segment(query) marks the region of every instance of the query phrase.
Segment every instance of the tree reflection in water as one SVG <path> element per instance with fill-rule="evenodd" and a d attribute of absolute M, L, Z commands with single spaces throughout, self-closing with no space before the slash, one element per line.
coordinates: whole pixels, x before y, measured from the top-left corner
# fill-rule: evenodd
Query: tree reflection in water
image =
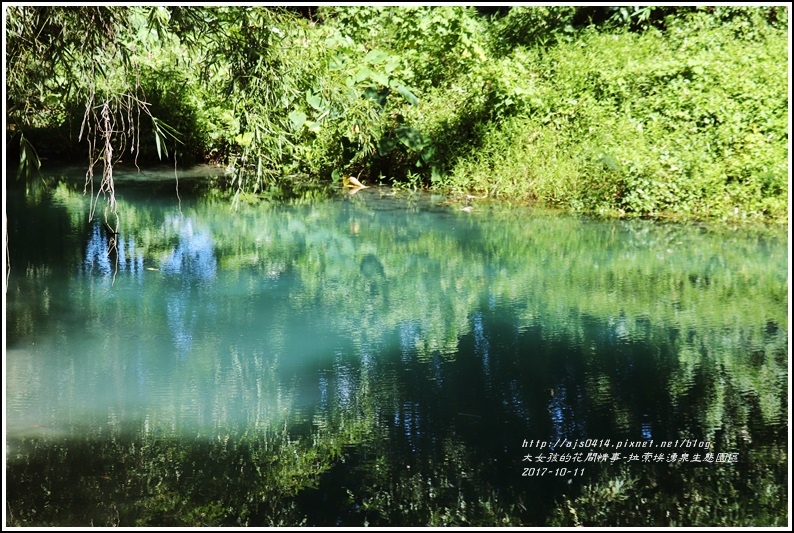
<path fill-rule="evenodd" d="M 230 216 L 226 203 L 184 198 L 180 213 L 174 205 L 120 200 L 119 207 L 129 224 L 119 231 L 117 268 L 109 258 L 107 236 L 97 222 L 86 226 L 78 202 L 60 202 L 54 214 L 14 212 L 20 223 L 11 229 L 12 254 L 27 269 L 10 278 L 7 326 L 8 511 L 14 525 L 558 525 L 777 525 L 786 520 L 787 364 L 787 240 L 783 234 L 711 230 L 642 221 L 593 221 L 526 211 L 482 209 L 477 217 L 414 200 L 404 203 L 370 188 L 342 200 L 291 205 L 258 204 Z M 522 440 L 595 439 L 664 440 L 682 437 L 712 440 L 716 451 L 737 452 L 743 460 L 733 465 L 589 465 L 581 478 L 524 478 Z M 54 216 L 75 226 L 69 237 L 49 234 L 33 220 L 37 216 Z M 50 249 L 79 249 L 57 261 L 42 251 L 42 243 L 60 238 Z"/>

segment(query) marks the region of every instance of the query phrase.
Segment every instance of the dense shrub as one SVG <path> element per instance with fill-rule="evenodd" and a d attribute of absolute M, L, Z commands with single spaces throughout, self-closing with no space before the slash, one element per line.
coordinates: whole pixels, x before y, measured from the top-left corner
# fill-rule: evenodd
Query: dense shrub
<path fill-rule="evenodd" d="M 499 62 L 502 95 L 509 95 L 512 113 L 489 126 L 478 147 L 452 162 L 450 174 L 444 183 L 453 191 L 473 190 L 513 199 L 520 198 L 605 214 L 705 216 L 787 219 L 787 34 L 758 16 L 762 12 L 722 20 L 705 11 L 695 11 L 682 18 L 668 17 L 665 32 L 651 28 L 641 33 L 584 30 L 574 42 L 561 42 L 549 49 L 519 47 Z M 463 94 L 482 96 L 483 90 L 478 85 Z M 457 102 L 450 114 L 464 107 Z"/>
<path fill-rule="evenodd" d="M 75 140 L 99 162 L 113 143 L 113 155 L 190 161 L 207 157 L 232 169 L 230 184 L 238 191 L 257 194 L 310 181 L 329 183 L 349 174 L 372 182 L 408 183 L 460 194 L 473 193 L 611 215 L 788 219 L 788 13 L 786 7 L 519 7 L 489 10 L 458 6 L 416 7 L 323 6 L 307 19 L 285 9 L 261 7 L 73 8 L 14 7 L 8 11 L 8 120 L 10 137 L 31 170 L 35 169 L 36 151 L 48 138 L 59 139 L 60 153 L 74 153 Z M 102 124 L 101 109 L 113 116 L 114 128 Z M 80 30 L 87 20 L 95 24 L 86 34 Z M 79 135 L 86 121 L 93 136 Z"/>

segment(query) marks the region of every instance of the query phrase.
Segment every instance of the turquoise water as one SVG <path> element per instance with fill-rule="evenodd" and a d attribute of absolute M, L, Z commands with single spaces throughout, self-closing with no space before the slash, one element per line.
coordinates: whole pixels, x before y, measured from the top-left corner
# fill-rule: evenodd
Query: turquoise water
<path fill-rule="evenodd" d="M 787 236 L 781 232 L 635 221 L 605 221 L 475 203 L 466 212 L 436 196 L 373 188 L 329 199 L 232 205 L 210 193 L 211 171 L 183 171 L 177 192 L 172 172 L 118 175 L 119 224 L 116 236 L 102 223 L 102 199 L 92 220 L 80 174 L 61 173 L 36 196 L 8 193 L 10 271 L 6 299 L 6 447 L 8 519 L 18 525 L 770 525 L 786 523 L 788 333 Z"/>

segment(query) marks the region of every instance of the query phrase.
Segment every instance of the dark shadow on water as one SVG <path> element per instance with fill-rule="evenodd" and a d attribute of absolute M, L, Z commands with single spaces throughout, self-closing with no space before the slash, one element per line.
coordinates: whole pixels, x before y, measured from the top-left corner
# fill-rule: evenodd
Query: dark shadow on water
<path fill-rule="evenodd" d="M 473 320 L 473 331 L 461 338 L 456 358 L 405 356 L 404 348 L 371 363 L 364 378 L 362 362 L 354 356 L 335 360 L 332 366 L 318 362 L 316 370 L 298 378 L 305 391 L 318 390 L 285 426 L 256 430 L 244 427 L 193 437 L 161 431 L 89 429 L 84 437 L 64 439 L 56 436 L 10 438 L 7 505 L 11 525 L 135 525 L 168 526 L 226 525 L 393 526 L 706 525 L 710 523 L 773 524 L 786 515 L 778 499 L 786 483 L 785 424 L 760 425 L 757 400 L 748 401 L 734 390 L 737 377 L 723 367 L 702 365 L 692 378 L 685 402 L 699 406 L 696 414 L 673 400 L 671 388 L 678 365 L 671 350 L 680 336 L 672 330 L 652 344 L 620 335 L 620 327 L 589 317 L 578 317 L 585 331 L 579 339 L 548 331 L 543 324 L 517 330 L 505 309 L 485 307 Z M 735 463 L 689 463 L 619 459 L 575 462 L 574 454 L 627 452 L 630 442 L 642 453 L 736 453 L 741 459 Z M 705 415 L 721 394 L 726 399 L 716 433 Z M 552 442 L 593 440 L 601 442 L 578 448 L 550 448 Z M 554 452 L 569 456 L 568 462 L 539 462 Z M 767 495 L 753 498 L 760 485 L 766 484 Z M 721 380 L 730 384 L 722 393 L 713 386 Z M 663 450 L 663 442 L 681 442 Z M 714 516 L 712 506 L 726 514 Z M 708 449 L 702 444 L 712 432 Z"/>

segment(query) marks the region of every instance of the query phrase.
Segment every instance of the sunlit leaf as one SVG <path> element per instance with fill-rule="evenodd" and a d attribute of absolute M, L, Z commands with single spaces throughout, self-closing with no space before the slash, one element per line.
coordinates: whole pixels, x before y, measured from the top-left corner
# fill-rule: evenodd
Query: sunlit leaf
<path fill-rule="evenodd" d="M 235 138 L 235 140 L 240 146 L 244 148 L 249 147 L 252 143 L 254 136 L 253 132 L 249 131 L 242 134 L 238 134 Z"/>
<path fill-rule="evenodd" d="M 338 56 L 332 56 L 329 61 L 329 65 L 328 69 L 331 71 L 338 71 L 344 69 L 345 65 L 345 62 L 342 56 L 336 55 Z"/>
<path fill-rule="evenodd" d="M 322 99 L 316 95 L 307 96 L 307 103 L 312 106 L 315 110 L 319 111 L 323 111 L 324 107 L 322 104 Z"/>
<path fill-rule="evenodd" d="M 166 140 L 169 138 L 181 144 L 182 142 L 179 138 L 179 132 L 175 129 L 156 117 L 152 117 L 153 131 L 158 154 L 158 158 L 162 158 L 162 153 L 164 153 L 166 157 L 168 156 Z"/>
<path fill-rule="evenodd" d="M 372 76 L 372 71 L 366 67 L 362 67 L 362 68 L 358 70 L 354 76 L 355 83 L 359 83 L 364 80 Z"/>
<path fill-rule="evenodd" d="M 164 143 L 162 149 L 161 148 L 161 137 L 158 131 L 156 129 L 154 132 L 156 147 L 157 149 L 158 159 L 162 159 L 161 150 L 165 150 L 165 148 Z M 166 156 L 167 154 L 167 149 L 166 151 Z"/>
<path fill-rule="evenodd" d="M 388 87 L 389 85 L 389 78 L 386 74 L 379 72 L 371 72 L 370 79 L 375 82 L 383 86 Z"/>
<path fill-rule="evenodd" d="M 364 62 L 370 64 L 375 64 L 380 63 L 387 60 L 389 56 L 385 53 L 379 50 L 375 49 L 369 51 L 364 58 Z"/>
<path fill-rule="evenodd" d="M 291 111 L 288 116 L 292 127 L 294 131 L 299 130 L 305 123 L 307 119 L 306 114 L 300 111 Z"/>
<path fill-rule="evenodd" d="M 399 60 L 397 57 L 391 56 L 383 67 L 386 73 L 390 74 L 392 72 L 399 66 Z"/>
<path fill-rule="evenodd" d="M 417 97 L 401 83 L 396 83 L 392 79 L 392 87 L 405 98 L 406 101 L 413 105 L 418 105 L 419 102 Z"/>

